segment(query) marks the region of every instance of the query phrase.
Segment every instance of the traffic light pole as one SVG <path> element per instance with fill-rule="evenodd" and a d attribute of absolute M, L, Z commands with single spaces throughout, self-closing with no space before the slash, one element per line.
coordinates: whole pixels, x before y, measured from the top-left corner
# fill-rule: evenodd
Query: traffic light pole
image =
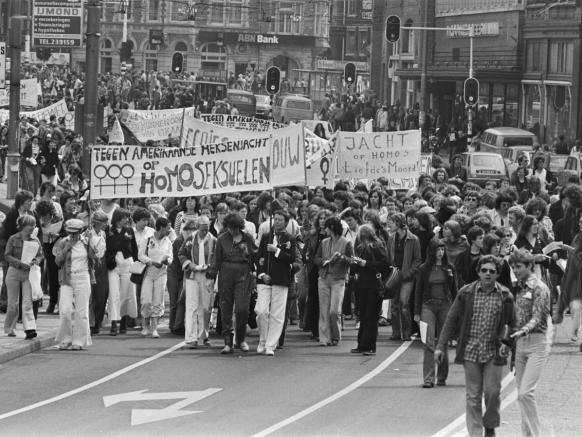
<path fill-rule="evenodd" d="M 84 111 L 83 132 L 84 144 L 82 160 L 82 169 L 85 175 L 90 175 L 90 146 L 95 143 L 97 131 L 97 112 L 98 108 L 97 93 L 97 85 L 99 54 L 100 35 L 99 30 L 100 26 L 99 23 L 101 15 L 101 6 L 99 0 L 91 0 L 87 6 L 86 58 L 86 73 L 85 96 Z"/>

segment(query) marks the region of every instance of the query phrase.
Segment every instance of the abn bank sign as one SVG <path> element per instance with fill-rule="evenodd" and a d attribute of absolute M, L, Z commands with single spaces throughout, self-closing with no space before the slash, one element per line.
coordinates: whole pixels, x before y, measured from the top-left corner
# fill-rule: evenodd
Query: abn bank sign
<path fill-rule="evenodd" d="M 254 45 L 273 46 L 292 44 L 293 45 L 303 45 L 307 46 L 315 44 L 315 37 L 311 36 L 281 34 L 261 33 L 229 32 L 199 31 L 197 39 L 202 42 L 208 42 L 239 43 L 249 44 Z"/>

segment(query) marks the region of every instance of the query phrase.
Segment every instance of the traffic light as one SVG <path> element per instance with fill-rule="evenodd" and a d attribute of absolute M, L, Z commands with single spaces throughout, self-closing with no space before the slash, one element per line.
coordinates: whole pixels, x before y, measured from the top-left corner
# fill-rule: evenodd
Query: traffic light
<path fill-rule="evenodd" d="M 266 89 L 269 94 L 273 95 L 278 93 L 280 89 L 280 85 L 281 75 L 280 68 L 273 66 L 267 70 L 266 77 Z"/>
<path fill-rule="evenodd" d="M 400 27 L 401 23 L 399 17 L 395 15 L 390 15 L 392 16 L 387 17 L 386 24 L 386 37 L 387 41 L 391 43 L 395 43 L 399 40 L 400 32 Z"/>
<path fill-rule="evenodd" d="M 464 83 L 464 100 L 466 105 L 472 106 L 478 103 L 479 97 L 479 81 L 475 78 L 467 78 Z"/>
<path fill-rule="evenodd" d="M 357 77 L 356 67 L 354 63 L 346 63 L 344 69 L 344 78 L 345 82 L 349 85 L 353 85 L 356 83 Z"/>
<path fill-rule="evenodd" d="M 179 52 L 175 52 L 173 55 L 172 60 L 172 72 L 177 73 L 181 73 L 183 70 L 183 54 Z"/>
<path fill-rule="evenodd" d="M 121 60 L 122 62 L 127 61 L 129 61 L 132 57 L 132 43 L 127 41 L 128 42 L 122 42 L 120 53 Z"/>

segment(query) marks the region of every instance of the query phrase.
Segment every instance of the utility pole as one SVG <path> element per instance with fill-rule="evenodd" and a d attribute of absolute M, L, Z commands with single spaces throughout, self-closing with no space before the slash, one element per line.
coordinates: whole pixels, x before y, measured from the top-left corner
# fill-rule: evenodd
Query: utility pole
<path fill-rule="evenodd" d="M 422 32 L 421 59 L 422 64 L 421 69 L 421 80 L 420 103 L 419 126 L 421 130 L 425 130 L 425 125 L 427 109 L 427 100 L 426 96 L 427 90 L 427 76 L 428 52 L 427 48 L 428 44 L 428 24 L 429 4 L 429 0 L 425 0 L 423 3 L 423 27 L 425 28 Z"/>
<path fill-rule="evenodd" d="M 20 149 L 19 144 L 20 116 L 20 86 L 21 88 L 20 73 L 21 54 L 23 47 L 23 32 L 25 28 L 27 16 L 12 16 L 10 19 L 9 42 L 9 49 L 11 64 L 9 94 L 10 101 L 9 106 L 9 118 L 8 145 L 6 166 L 7 170 L 7 198 L 13 200 L 18 190 L 19 182 Z"/>
<path fill-rule="evenodd" d="M 97 83 L 99 56 L 100 32 L 101 5 L 99 0 L 90 0 L 87 6 L 86 56 L 86 71 L 83 131 L 84 147 L 82 161 L 82 169 L 85 175 L 90 175 L 90 146 L 94 144 L 97 136 L 97 112 L 98 108 L 97 95 Z"/>

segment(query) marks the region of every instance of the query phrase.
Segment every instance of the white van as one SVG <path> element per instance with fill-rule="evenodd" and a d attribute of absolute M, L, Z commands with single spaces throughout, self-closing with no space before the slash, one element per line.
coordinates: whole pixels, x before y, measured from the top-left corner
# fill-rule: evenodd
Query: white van
<path fill-rule="evenodd" d="M 287 95 L 280 95 L 275 98 L 273 110 L 273 115 L 274 121 L 283 123 L 294 122 L 298 122 L 305 119 L 312 120 L 314 116 L 314 105 L 311 99 L 302 96 L 289 94 Z"/>

